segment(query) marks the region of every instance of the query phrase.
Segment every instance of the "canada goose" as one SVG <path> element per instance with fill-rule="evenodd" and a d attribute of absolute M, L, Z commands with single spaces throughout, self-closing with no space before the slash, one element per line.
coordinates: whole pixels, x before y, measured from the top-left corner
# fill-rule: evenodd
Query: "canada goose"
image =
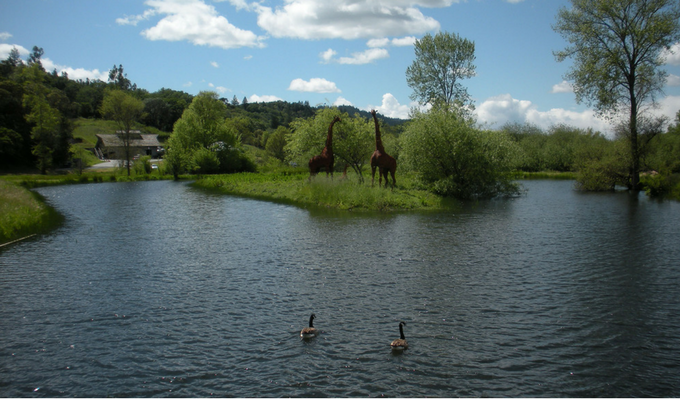
<path fill-rule="evenodd" d="M 399 323 L 400 337 L 400 339 L 396 339 L 391 342 L 391 346 L 392 350 L 404 350 L 408 348 L 408 344 L 404 337 L 403 326 L 407 325 L 403 321 Z"/>
<path fill-rule="evenodd" d="M 313 338 L 317 335 L 318 331 L 317 329 L 313 327 L 313 321 L 315 317 L 315 314 L 311 314 L 309 321 L 309 327 L 306 327 L 301 330 L 300 335 L 303 339 Z"/>

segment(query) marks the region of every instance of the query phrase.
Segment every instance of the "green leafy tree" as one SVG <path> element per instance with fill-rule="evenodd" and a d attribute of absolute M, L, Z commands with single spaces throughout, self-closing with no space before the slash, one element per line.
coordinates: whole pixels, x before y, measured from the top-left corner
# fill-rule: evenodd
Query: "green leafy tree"
<path fill-rule="evenodd" d="M 41 59 L 44 54 L 44 49 L 37 46 L 33 46 L 32 51 L 27 62 L 28 66 L 36 65 L 38 66 L 40 70 L 45 71 L 42 65 Z"/>
<path fill-rule="evenodd" d="M 132 154 L 131 143 L 133 139 L 132 131 L 140 119 L 142 115 L 144 107 L 144 103 L 131 95 L 121 90 L 117 89 L 106 91 L 100 111 L 105 118 L 115 121 L 119 128 L 118 136 L 123 144 L 123 153 L 128 176 L 130 176 Z"/>
<path fill-rule="evenodd" d="M 592 140 L 582 143 L 576 149 L 575 166 L 577 173 L 577 188 L 586 191 L 609 191 L 614 190 L 615 186 L 624 184 L 628 177 L 630 161 L 630 153 L 626 151 L 626 141 L 623 139 L 612 141 L 608 140 L 602 136 L 593 136 Z"/>
<path fill-rule="evenodd" d="M 351 167 L 358 176 L 360 182 L 364 182 L 363 169 L 375 149 L 375 126 L 372 119 L 366 119 L 357 114 L 353 118 L 349 118 L 347 113 L 343 113 L 343 118 L 336 135 L 337 139 L 337 144 L 334 143 L 334 151 L 337 157 Z M 387 148 L 392 142 L 383 134 L 383 142 L 387 144 Z"/>
<path fill-rule="evenodd" d="M 230 172 L 254 170 L 254 166 L 242 152 L 240 135 L 225 119 L 226 105 L 220 101 L 217 94 L 213 92 L 202 92 L 192 100 L 191 104 L 184 112 L 181 118 L 175 123 L 173 131 L 168 141 L 168 153 L 165 160 L 170 162 L 172 171 L 176 178 L 181 171 L 190 170 L 200 173 Z"/>
<path fill-rule="evenodd" d="M 286 144 L 286 139 L 289 134 L 290 136 L 290 130 L 282 126 L 278 126 L 274 132 L 270 134 L 266 142 L 265 148 L 268 153 L 279 160 L 284 161 L 285 159 L 285 153 L 284 148 Z"/>
<path fill-rule="evenodd" d="M 427 34 L 421 39 L 416 41 L 414 45 L 416 58 L 406 71 L 407 84 L 415 91 L 410 98 L 423 104 L 442 104 L 462 108 L 471 107 L 471 100 L 466 88 L 461 84 L 461 80 L 473 77 L 475 73 L 475 43 L 452 33 L 440 32 L 434 36 Z"/>
<path fill-rule="evenodd" d="M 136 90 L 137 88 L 136 84 L 132 84 L 130 80 L 127 77 L 127 75 L 124 71 L 122 64 L 118 66 L 114 65 L 112 69 L 109 72 L 109 76 L 108 81 L 114 85 L 117 89 L 125 91 L 130 90 Z"/>
<path fill-rule="evenodd" d="M 476 129 L 473 120 L 466 118 L 465 113 L 454 112 L 444 108 L 435 108 L 426 113 L 417 113 L 401 137 L 402 148 L 400 161 L 408 168 L 416 173 L 419 180 L 430 190 L 440 195 L 456 197 L 462 199 L 488 198 L 500 195 L 512 195 L 518 193 L 518 186 L 511 181 L 510 173 L 514 165 L 514 155 L 518 150 L 516 144 L 504 132 L 486 132 Z"/>
<path fill-rule="evenodd" d="M 32 149 L 32 153 L 36 158 L 38 167 L 43 174 L 53 165 L 52 158 L 53 153 L 61 117 L 58 110 L 50 105 L 47 98 L 50 90 L 43 83 L 44 73 L 40 64 L 36 62 L 29 67 L 23 70 L 22 76 L 25 81 L 24 86 L 23 106 L 31 111 L 25 117 L 26 121 L 33 125 L 31 131 L 31 135 L 34 145 Z"/>
<path fill-rule="evenodd" d="M 168 131 L 172 129 L 172 124 L 170 120 L 171 117 L 169 104 L 163 98 L 148 98 L 144 100 L 144 113 L 142 121 L 148 126 L 152 126 L 163 131 Z"/>
<path fill-rule="evenodd" d="M 639 190 L 640 154 L 638 121 L 646 106 L 653 105 L 655 97 L 661 90 L 666 80 L 667 72 L 659 68 L 664 62 L 663 54 L 680 38 L 680 3 L 676 0 L 571 0 L 572 8 L 560 8 L 554 28 L 569 44 L 564 50 L 555 52 L 556 59 L 561 62 L 569 58 L 573 60 L 573 65 L 565 78 L 573 82 L 577 102 L 583 101 L 593 106 L 601 116 L 610 117 L 622 112 L 627 112 L 627 138 L 630 150 L 628 188 Z"/>
<path fill-rule="evenodd" d="M 10 51 L 8 58 L 0 62 L 0 78 L 9 78 L 10 76 L 18 66 L 23 64 L 18 49 L 14 46 Z"/>
<path fill-rule="evenodd" d="M 675 123 L 668 127 L 667 132 L 655 136 L 650 142 L 650 149 L 647 162 L 650 169 L 658 172 L 667 174 L 674 173 L 680 173 L 680 110 L 676 115 Z"/>
<path fill-rule="evenodd" d="M 23 105 L 24 93 L 24 86 L 18 82 L 10 80 L 0 80 L 0 128 L 0 167 L 31 166 L 34 162 L 33 157 L 31 154 L 31 125 L 25 118 L 25 109 Z"/>
<path fill-rule="evenodd" d="M 374 137 L 372 128 L 372 123 L 358 116 L 351 119 L 347 113 L 341 113 L 335 108 L 322 108 L 317 111 L 314 117 L 303 119 L 297 119 L 290 124 L 292 131 L 284 149 L 287 155 L 286 160 L 306 166 L 310 158 L 321 153 L 325 145 L 329 126 L 333 119 L 339 114 L 341 121 L 333 126 L 333 151 L 336 162 L 340 160 L 351 166 L 361 180 L 363 176 L 363 167 L 368 160 L 373 150 Z"/>

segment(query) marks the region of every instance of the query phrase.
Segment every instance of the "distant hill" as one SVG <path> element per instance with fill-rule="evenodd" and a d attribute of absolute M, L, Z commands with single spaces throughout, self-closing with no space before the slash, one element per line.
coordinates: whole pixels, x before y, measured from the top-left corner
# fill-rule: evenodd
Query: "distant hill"
<path fill-rule="evenodd" d="M 364 118 L 371 119 L 372 115 L 367 111 L 361 110 L 353 106 L 348 106 L 344 105 L 342 106 L 338 106 L 338 109 L 343 112 L 347 112 L 350 116 L 354 116 L 356 113 L 360 114 Z M 388 126 L 395 126 L 400 125 L 408 121 L 407 119 L 392 118 L 384 116 L 378 112 L 377 114 L 379 119 L 384 121 L 384 124 Z"/>
<path fill-rule="evenodd" d="M 227 117 L 243 117 L 247 118 L 252 122 L 250 127 L 252 131 L 259 130 L 265 131 L 269 129 L 275 129 L 281 125 L 288 126 L 289 123 L 298 118 L 308 118 L 314 116 L 317 110 L 326 106 L 310 106 L 309 102 L 296 102 L 292 103 L 284 101 L 234 104 L 223 97 L 221 100 L 228 106 Z M 370 112 L 362 110 L 353 106 L 339 106 L 338 108 L 341 112 L 345 112 L 352 116 L 358 114 L 362 117 L 368 119 L 372 118 Z M 382 120 L 386 126 L 398 126 L 408 121 L 407 120 L 387 117 L 378 113 L 378 117 Z"/>

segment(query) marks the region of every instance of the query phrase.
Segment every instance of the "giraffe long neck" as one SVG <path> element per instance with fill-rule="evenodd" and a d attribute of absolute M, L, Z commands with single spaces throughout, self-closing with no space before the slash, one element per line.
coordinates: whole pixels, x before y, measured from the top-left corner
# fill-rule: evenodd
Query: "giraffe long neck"
<path fill-rule="evenodd" d="M 332 151 L 332 132 L 333 126 L 337 121 L 338 120 L 333 120 L 330 125 L 328 131 L 326 143 L 326 148 L 330 151 Z"/>
<path fill-rule="evenodd" d="M 373 114 L 373 117 L 375 125 L 375 132 L 376 150 L 378 150 L 384 153 L 385 151 L 381 140 L 381 136 L 379 127 L 379 123 L 376 114 Z"/>

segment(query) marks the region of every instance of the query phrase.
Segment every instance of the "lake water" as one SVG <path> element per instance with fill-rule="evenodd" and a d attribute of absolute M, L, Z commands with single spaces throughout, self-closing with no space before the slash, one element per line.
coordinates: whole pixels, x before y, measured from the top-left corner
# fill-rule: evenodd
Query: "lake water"
<path fill-rule="evenodd" d="M 589 194 L 575 192 L 570 181 L 525 181 L 526 195 L 517 199 L 484 201 L 441 212 L 361 213 L 315 210 L 204 192 L 175 181 L 75 185 L 37 189 L 67 220 L 57 231 L 0 250 L 0 397 L 206 396 L 237 397 L 395 396 L 590 397 L 680 396 L 680 203 L 658 202 L 625 193 Z M 399 336 L 398 321 L 406 321 L 405 334 L 411 347 L 402 353 L 392 353 L 389 343 Z M 298 337 L 313 311 L 320 336 L 306 342 Z"/>

